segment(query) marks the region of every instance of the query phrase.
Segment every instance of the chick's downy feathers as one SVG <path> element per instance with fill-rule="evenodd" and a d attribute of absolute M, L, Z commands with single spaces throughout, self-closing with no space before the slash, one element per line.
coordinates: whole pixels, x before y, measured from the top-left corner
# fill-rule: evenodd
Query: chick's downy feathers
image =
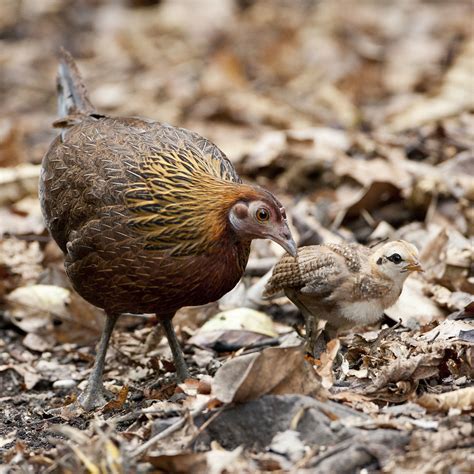
<path fill-rule="evenodd" d="M 340 329 L 373 323 L 382 317 L 384 310 L 394 304 L 400 295 L 406 277 L 413 271 L 422 271 L 418 259 L 418 252 L 414 246 L 404 241 L 396 241 L 371 249 L 358 244 L 327 244 L 300 248 L 297 257 L 285 256 L 274 267 L 272 276 L 266 286 L 264 295 L 268 298 L 284 292 L 301 310 L 306 318 L 325 320 L 327 329 L 335 334 Z"/>

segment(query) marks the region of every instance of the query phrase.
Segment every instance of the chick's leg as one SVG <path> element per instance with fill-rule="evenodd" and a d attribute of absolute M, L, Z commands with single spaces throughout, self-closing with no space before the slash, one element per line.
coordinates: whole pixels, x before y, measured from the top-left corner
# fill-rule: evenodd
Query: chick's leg
<path fill-rule="evenodd" d="M 89 411 L 100 406 L 103 406 L 106 402 L 104 395 L 103 383 L 102 379 L 106 354 L 110 338 L 114 327 L 119 315 L 115 314 L 107 314 L 106 320 L 100 340 L 94 365 L 88 381 L 88 385 L 84 391 L 78 398 L 79 402 L 85 410 Z"/>
<path fill-rule="evenodd" d="M 305 348 L 306 352 L 316 359 L 320 357 L 321 353 L 326 350 L 326 342 L 323 337 L 324 327 L 324 321 L 319 319 L 312 314 L 306 311 L 302 311 L 305 319 L 306 341 Z"/>
<path fill-rule="evenodd" d="M 177 375 L 179 381 L 181 382 L 185 380 L 189 375 L 187 367 L 182 350 L 173 327 L 172 321 L 170 317 L 160 318 L 166 334 L 167 339 L 173 355 L 174 363 L 176 367 Z"/>

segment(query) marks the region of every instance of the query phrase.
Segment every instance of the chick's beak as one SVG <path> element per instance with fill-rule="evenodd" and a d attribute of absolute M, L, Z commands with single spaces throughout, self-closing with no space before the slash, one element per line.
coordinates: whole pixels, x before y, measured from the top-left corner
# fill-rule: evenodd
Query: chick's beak
<path fill-rule="evenodd" d="M 286 222 L 283 222 L 279 230 L 273 235 L 269 238 L 277 243 L 286 251 L 292 256 L 295 257 L 297 256 L 297 246 L 293 238 Z"/>
<path fill-rule="evenodd" d="M 414 272 L 424 272 L 424 271 L 421 265 L 417 260 L 413 260 L 413 261 L 408 262 L 408 264 L 404 267 L 405 271 Z"/>

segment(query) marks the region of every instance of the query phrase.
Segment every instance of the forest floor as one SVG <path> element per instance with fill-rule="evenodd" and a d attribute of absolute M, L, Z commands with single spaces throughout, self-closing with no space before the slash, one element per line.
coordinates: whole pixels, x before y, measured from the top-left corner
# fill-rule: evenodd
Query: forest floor
<path fill-rule="evenodd" d="M 455 473 L 471 472 L 474 461 L 473 407 L 474 339 L 474 155 L 474 49 L 471 2 L 414 0 L 403 2 L 356 1 L 204 0 L 198 9 L 187 0 L 159 1 L 130 0 L 122 1 L 21 0 L 0 2 L 0 23 L 0 369 L 0 472 L 182 472 L 205 473 L 301 472 L 314 473 L 384 472 Z M 255 241 L 246 274 L 234 291 L 207 307 L 182 309 L 173 320 L 191 369 L 191 378 L 177 385 L 170 351 L 153 315 L 123 315 L 113 335 L 106 362 L 105 381 L 112 401 L 93 413 L 84 413 L 73 404 L 89 375 L 104 314 L 81 299 L 71 288 L 63 269 L 63 255 L 45 230 L 36 194 L 41 159 L 57 132 L 51 126 L 56 114 L 54 82 L 59 46 L 65 46 L 77 59 L 95 105 L 103 114 L 144 116 L 195 130 L 214 142 L 228 155 L 243 178 L 272 190 L 285 205 L 298 246 L 347 241 L 370 245 L 385 239 L 404 239 L 418 246 L 425 273 L 408 278 L 400 298 L 377 327 L 359 328 L 332 341 L 317 361 L 302 352 L 302 317 L 286 297 L 266 302 L 261 295 L 265 276 L 281 254 L 281 248 L 267 241 Z"/>

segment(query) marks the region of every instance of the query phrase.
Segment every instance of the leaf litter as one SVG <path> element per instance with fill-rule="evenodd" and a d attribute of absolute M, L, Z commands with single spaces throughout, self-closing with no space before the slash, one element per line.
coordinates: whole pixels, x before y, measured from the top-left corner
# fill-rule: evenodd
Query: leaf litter
<path fill-rule="evenodd" d="M 474 138 L 471 11 L 467 2 L 436 3 L 420 0 L 399 4 L 368 0 L 344 9 L 336 2 L 207 1 L 190 16 L 187 0 L 159 1 L 128 0 L 119 4 L 103 0 L 76 6 L 63 0 L 41 3 L 25 0 L 19 9 L 15 2 L 2 2 L 0 13 L 2 79 L 0 89 L 3 117 L 0 123 L 0 441 L 1 472 L 193 472 L 197 473 L 292 472 L 468 472 L 473 463 L 474 285 Z M 331 342 L 318 361 L 305 356 L 302 348 L 303 318 L 284 296 L 269 303 L 260 297 L 267 277 L 282 250 L 269 242 L 255 241 L 246 275 L 236 289 L 217 303 L 200 308 L 183 308 L 174 319 L 191 371 L 191 379 L 176 385 L 170 349 L 153 315 L 123 315 L 113 335 L 106 362 L 105 382 L 113 400 L 92 415 L 70 408 L 87 379 L 103 320 L 102 312 L 84 302 L 68 284 L 60 251 L 50 240 L 41 219 L 36 193 L 41 159 L 53 137 L 55 52 L 63 44 L 79 59 L 96 106 L 108 114 L 146 116 L 192 129 L 211 139 L 227 153 L 243 177 L 274 190 L 285 205 L 299 246 L 327 242 L 356 241 L 369 245 L 385 239 L 407 239 L 419 248 L 425 273 L 408 279 L 401 297 L 378 326 L 358 329 Z"/>

